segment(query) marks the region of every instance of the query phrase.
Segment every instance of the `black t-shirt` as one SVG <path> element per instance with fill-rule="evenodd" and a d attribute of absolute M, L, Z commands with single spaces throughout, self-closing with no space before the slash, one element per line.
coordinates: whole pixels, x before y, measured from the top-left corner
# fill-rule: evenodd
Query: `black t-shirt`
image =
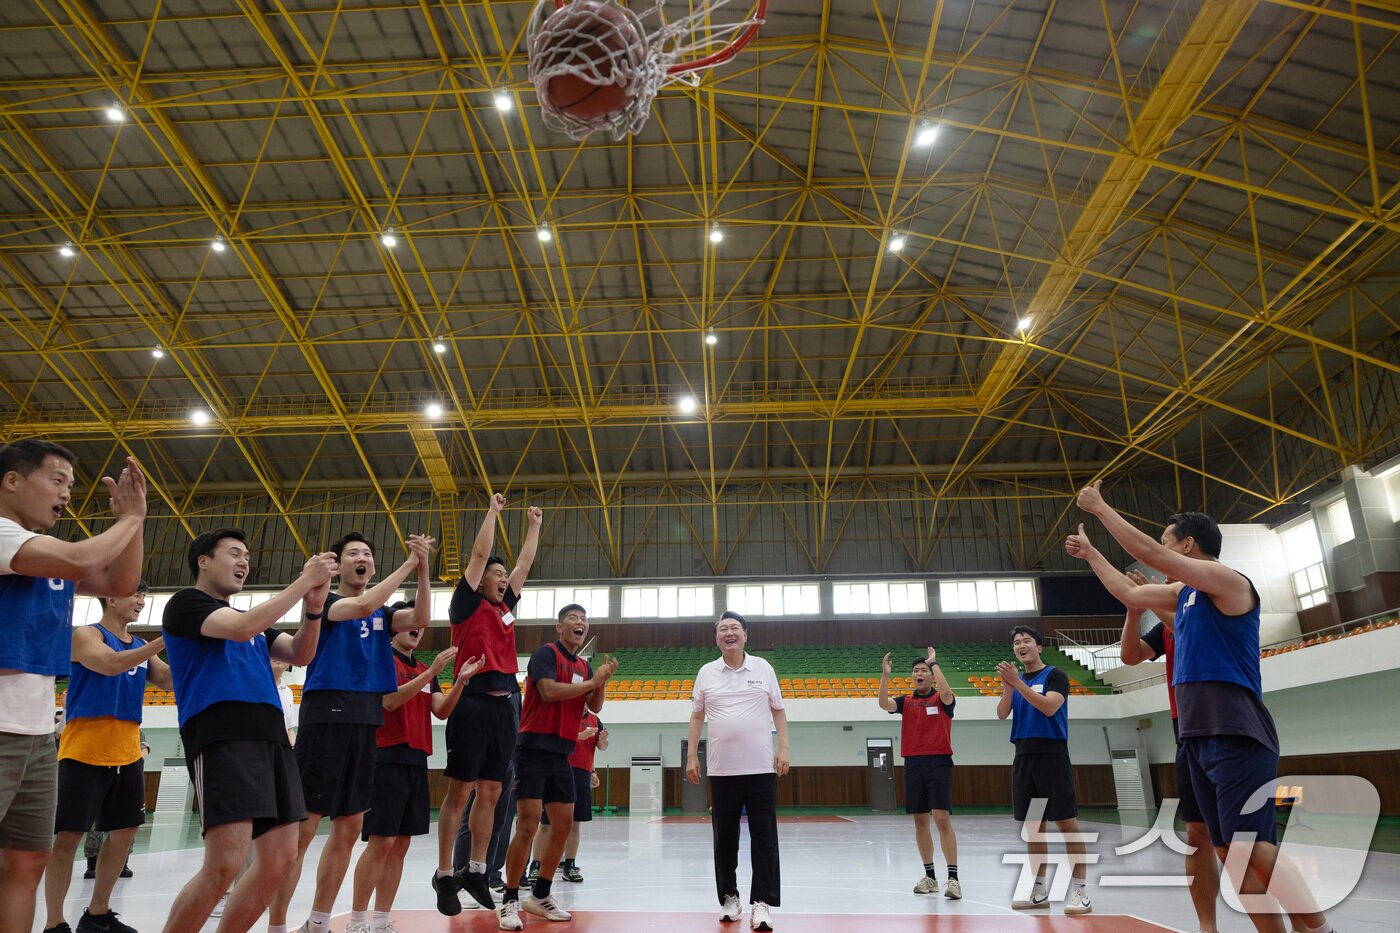
<path fill-rule="evenodd" d="M 515 675 L 493 670 L 483 670 L 474 675 L 464 687 L 464 694 L 509 693 L 520 693 L 520 684 Z M 449 621 L 454 627 L 470 618 L 485 599 L 477 589 L 468 585 L 463 576 L 457 583 L 449 605 Z M 508 585 L 500 603 L 512 611 L 518 603 L 519 594 Z M 459 658 L 463 660 L 473 654 L 472 645 L 459 644 L 454 634 L 454 642 L 459 648 Z"/>
<path fill-rule="evenodd" d="M 188 720 L 179 730 L 186 758 L 193 759 L 206 746 L 218 741 L 243 740 L 264 740 L 289 745 L 281 708 L 262 703 L 226 701 L 212 704 Z M 180 590 L 172 596 L 166 607 L 163 618 L 163 629 L 174 635 L 195 639 L 211 638 L 201 633 L 202 624 L 214 612 L 230 605 L 226 602 L 192 587 Z M 270 651 L 277 637 L 292 637 L 288 634 L 269 627 L 264 633 Z"/>
<path fill-rule="evenodd" d="M 1067 754 L 1067 742 L 1063 740 L 1043 737 L 1028 737 L 1015 740 L 1016 754 Z M 1060 668 L 1053 668 L 1047 677 L 1044 686 L 1044 694 L 1058 693 L 1065 697 L 1067 702 L 1070 692 L 1069 677 Z M 1022 672 L 1021 679 L 1028 684 L 1034 675 Z"/>
<path fill-rule="evenodd" d="M 1165 626 L 1159 621 L 1146 633 L 1141 635 L 1141 640 L 1149 646 L 1153 652 L 1153 661 L 1162 658 L 1165 653 Z"/>

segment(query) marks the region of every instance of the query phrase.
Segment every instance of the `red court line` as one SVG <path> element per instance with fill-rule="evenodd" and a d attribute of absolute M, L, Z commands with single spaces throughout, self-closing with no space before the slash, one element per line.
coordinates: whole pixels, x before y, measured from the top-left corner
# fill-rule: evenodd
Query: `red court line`
<path fill-rule="evenodd" d="M 831 815 L 798 815 L 784 816 L 780 815 L 776 820 L 780 824 L 821 823 L 854 823 L 855 821 L 846 817 Z M 670 815 L 651 820 L 648 823 L 681 824 L 708 824 L 712 821 L 708 815 Z M 741 817 L 742 821 L 747 822 L 747 817 Z"/>
<path fill-rule="evenodd" d="M 915 931 L 936 931 L 940 933 L 1158 933 L 1169 928 L 1124 915 L 1092 915 L 1068 917 L 1059 914 L 1037 915 L 955 915 L 935 913 L 892 915 L 788 913 L 780 909 L 774 911 L 774 927 L 782 933 L 911 933 Z M 577 911 L 567 926 L 522 913 L 526 929 L 549 930 L 559 933 L 748 933 L 748 915 L 738 923 L 721 923 L 716 913 L 668 912 Z M 498 926 L 495 913 L 477 908 L 449 919 L 429 910 L 394 910 L 391 918 L 401 933 L 496 933 Z"/>

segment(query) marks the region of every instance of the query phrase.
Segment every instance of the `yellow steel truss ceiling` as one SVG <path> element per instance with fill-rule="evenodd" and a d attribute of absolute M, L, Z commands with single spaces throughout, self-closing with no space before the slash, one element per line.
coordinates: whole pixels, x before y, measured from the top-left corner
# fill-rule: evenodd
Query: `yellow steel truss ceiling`
<path fill-rule="evenodd" d="M 1400 4 L 1390 0 L 919 0 L 773 0 L 760 36 L 730 64 L 662 92 L 639 136 L 577 143 L 544 129 L 526 71 L 523 31 L 533 3 L 463 0 L 15 0 L 0 5 L 0 439 L 47 436 L 78 451 L 82 487 L 65 529 L 100 526 L 106 497 L 86 490 L 123 455 L 137 455 L 152 476 L 152 573 L 164 584 L 180 583 L 178 554 L 192 531 L 232 521 L 255 529 L 271 567 L 289 566 L 347 528 L 365 526 L 386 543 L 420 529 L 442 538 L 441 576 L 455 575 L 489 490 L 548 507 L 547 573 L 560 578 L 659 574 L 1056 569 L 1075 486 L 1100 476 L 1129 511 L 1152 523 L 1177 507 L 1206 508 L 1227 521 L 1281 520 L 1349 464 L 1373 465 L 1400 452 Z M 523 526 L 511 518 L 499 538 L 508 555 Z"/>

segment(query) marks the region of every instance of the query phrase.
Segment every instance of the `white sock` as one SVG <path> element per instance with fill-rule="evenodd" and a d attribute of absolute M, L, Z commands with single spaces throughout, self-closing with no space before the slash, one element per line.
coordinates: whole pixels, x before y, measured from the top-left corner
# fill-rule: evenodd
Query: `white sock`
<path fill-rule="evenodd" d="M 350 915 L 349 922 L 351 924 L 360 924 L 362 925 L 366 923 L 366 911 L 360 910 L 361 911 L 352 910 Z"/>
<path fill-rule="evenodd" d="M 312 910 L 307 923 L 308 930 L 312 933 L 330 933 L 330 929 L 329 920 L 330 916 L 329 912 L 316 911 Z"/>
<path fill-rule="evenodd" d="M 374 911 L 371 929 L 374 933 L 382 933 L 387 930 L 390 917 L 390 911 Z"/>
<path fill-rule="evenodd" d="M 435 878 L 439 878 L 451 876 L 454 873 L 451 871 L 446 871 L 439 869 L 435 869 Z"/>
<path fill-rule="evenodd" d="M 470 860 L 468 864 L 468 871 L 472 873 L 484 874 L 486 870 L 486 863 L 481 861 Z"/>
<path fill-rule="evenodd" d="M 1085 880 L 1076 878 L 1071 880 L 1072 889 L 1081 891 L 1085 888 L 1086 882 Z"/>

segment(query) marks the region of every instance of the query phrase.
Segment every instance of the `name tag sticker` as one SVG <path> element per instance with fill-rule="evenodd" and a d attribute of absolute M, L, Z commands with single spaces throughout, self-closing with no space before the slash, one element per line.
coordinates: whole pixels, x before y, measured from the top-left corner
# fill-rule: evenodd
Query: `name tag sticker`
<path fill-rule="evenodd" d="M 939 708 L 936 706 L 929 706 L 925 708 L 926 715 L 931 716 L 939 715 Z"/>
<path fill-rule="evenodd" d="M 576 672 L 572 674 L 571 681 L 572 684 L 579 684 L 584 682 L 584 677 L 579 673 Z"/>
<path fill-rule="evenodd" d="M 508 610 L 503 612 L 501 618 L 504 625 L 509 626 L 515 622 L 515 617 L 511 611 Z"/>
<path fill-rule="evenodd" d="M 1040 694 L 1044 695 L 1044 684 L 1034 684 L 1031 688 L 1034 692 Z"/>
<path fill-rule="evenodd" d="M 373 623 L 373 630 L 380 631 L 384 630 L 385 624 L 384 616 L 375 615 Z"/>
<path fill-rule="evenodd" d="M 424 684 L 420 692 L 427 693 L 431 694 L 431 682 Z"/>

